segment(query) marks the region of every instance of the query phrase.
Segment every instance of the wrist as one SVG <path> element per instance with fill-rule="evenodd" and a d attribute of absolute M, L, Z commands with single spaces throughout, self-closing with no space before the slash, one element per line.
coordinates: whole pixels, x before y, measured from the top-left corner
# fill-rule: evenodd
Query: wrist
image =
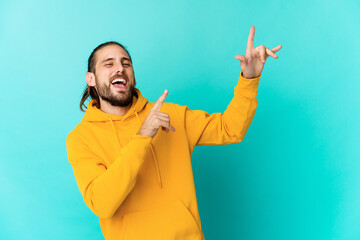
<path fill-rule="evenodd" d="M 253 79 L 258 78 L 262 75 L 261 74 L 258 76 L 254 76 L 246 75 L 242 70 L 240 76 L 241 74 L 241 77 L 248 79 Z"/>
<path fill-rule="evenodd" d="M 147 131 L 143 131 L 140 129 L 137 133 L 136 135 L 140 135 L 148 137 L 152 137 L 151 134 L 147 133 L 145 132 Z"/>

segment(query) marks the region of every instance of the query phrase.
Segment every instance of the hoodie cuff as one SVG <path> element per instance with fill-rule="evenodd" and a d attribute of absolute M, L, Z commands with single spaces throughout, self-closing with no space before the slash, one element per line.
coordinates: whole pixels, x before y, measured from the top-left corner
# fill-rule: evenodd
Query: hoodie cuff
<path fill-rule="evenodd" d="M 154 138 L 148 137 L 150 136 L 139 135 L 135 134 L 137 135 L 132 135 L 131 138 L 131 140 L 139 140 L 137 139 L 142 140 L 149 141 L 149 142 Z"/>
<path fill-rule="evenodd" d="M 235 88 L 235 93 L 244 94 L 254 96 L 256 96 L 258 91 L 258 87 L 261 75 L 255 78 L 245 78 L 243 75 L 243 71 L 241 71 L 237 86 Z"/>

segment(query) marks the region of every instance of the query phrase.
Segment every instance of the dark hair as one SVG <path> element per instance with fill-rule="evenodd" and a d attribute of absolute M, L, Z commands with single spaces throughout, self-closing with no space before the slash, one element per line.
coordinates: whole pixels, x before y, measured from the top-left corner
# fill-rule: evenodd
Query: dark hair
<path fill-rule="evenodd" d="M 127 49 L 121 44 L 117 42 L 113 41 L 109 41 L 101 44 L 94 49 L 91 54 L 88 60 L 88 72 L 91 72 L 95 74 L 95 70 L 96 60 L 95 55 L 97 51 L 106 46 L 113 45 L 117 45 L 124 49 L 127 53 L 129 56 L 131 63 L 132 61 L 131 57 Z M 87 108 L 85 104 L 85 102 L 90 96 L 90 99 L 94 100 L 94 105 L 99 108 L 100 108 L 100 102 L 98 94 L 95 88 L 95 87 L 90 86 L 86 85 L 80 103 L 80 110 L 84 112 L 86 111 L 82 108 L 84 107 Z"/>

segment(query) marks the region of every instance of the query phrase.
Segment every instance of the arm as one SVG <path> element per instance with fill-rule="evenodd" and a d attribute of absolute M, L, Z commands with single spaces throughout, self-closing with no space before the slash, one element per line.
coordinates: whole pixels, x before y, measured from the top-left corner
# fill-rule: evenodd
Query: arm
<path fill-rule="evenodd" d="M 199 145 L 222 144 L 236 143 L 242 141 L 247 131 L 254 116 L 257 105 L 257 100 L 256 98 L 259 80 L 266 60 L 271 55 L 274 59 L 279 57 L 274 53 L 278 51 L 282 48 L 282 44 L 272 49 L 267 48 L 263 45 L 254 48 L 254 41 L 255 27 L 252 26 L 248 38 L 246 51 L 245 55 L 236 54 L 235 58 L 240 60 L 240 68 L 242 69 L 239 80 L 234 92 L 234 96 L 224 113 L 215 113 L 210 115 L 206 112 L 198 110 L 190 111 L 187 107 L 185 110 L 185 126 L 189 141 L 191 146 Z"/>
<path fill-rule="evenodd" d="M 202 145 L 212 145 L 236 143 L 242 141 L 246 133 L 255 114 L 255 111 L 258 103 L 256 98 L 260 77 L 249 79 L 244 78 L 241 71 L 237 86 L 234 89 L 234 96 L 224 113 L 216 113 L 210 114 L 201 110 L 191 110 L 187 107 L 183 107 L 183 115 L 185 127 L 189 142 L 191 146 Z"/>
<path fill-rule="evenodd" d="M 111 165 L 107 168 L 102 160 L 98 158 L 88 146 L 78 137 L 70 133 L 66 141 L 68 158 L 73 168 L 74 174 L 80 191 L 86 204 L 92 211 L 95 214 L 101 218 L 107 218 L 112 217 L 134 186 L 135 184 L 138 172 L 145 158 L 147 151 L 150 151 L 150 144 L 151 138 L 139 135 L 134 135 L 128 144 L 122 148 L 120 153 Z"/>

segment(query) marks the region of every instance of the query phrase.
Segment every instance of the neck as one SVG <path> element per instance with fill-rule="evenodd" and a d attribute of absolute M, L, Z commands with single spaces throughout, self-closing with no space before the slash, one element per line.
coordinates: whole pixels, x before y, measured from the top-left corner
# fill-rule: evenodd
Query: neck
<path fill-rule="evenodd" d="M 100 110 L 106 113 L 114 114 L 115 115 L 119 115 L 123 116 L 128 112 L 132 105 L 132 103 L 131 103 L 127 106 L 122 107 L 120 106 L 114 106 L 107 102 L 108 101 L 103 101 L 100 97 Z"/>

